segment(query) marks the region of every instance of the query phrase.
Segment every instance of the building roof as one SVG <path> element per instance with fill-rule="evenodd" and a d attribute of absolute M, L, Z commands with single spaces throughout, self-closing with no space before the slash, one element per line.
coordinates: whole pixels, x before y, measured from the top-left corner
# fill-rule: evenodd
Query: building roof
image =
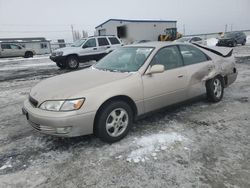
<path fill-rule="evenodd" d="M 117 21 L 121 22 L 119 21 L 126 22 L 137 22 L 146 23 L 144 22 L 149 23 L 175 23 L 178 21 L 170 20 L 135 20 L 119 19 L 110 19 L 106 21 L 99 25 L 94 28 L 98 29 L 97 28 L 102 26 L 108 22 L 113 21 Z"/>
<path fill-rule="evenodd" d="M 49 41 L 42 37 L 34 37 L 32 38 L 0 38 L 0 41 L 5 42 L 47 42 Z"/>

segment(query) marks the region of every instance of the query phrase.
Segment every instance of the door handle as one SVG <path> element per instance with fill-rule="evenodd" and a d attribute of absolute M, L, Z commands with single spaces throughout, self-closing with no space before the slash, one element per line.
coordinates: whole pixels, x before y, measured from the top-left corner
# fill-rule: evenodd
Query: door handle
<path fill-rule="evenodd" d="M 178 78 L 183 78 L 185 76 L 183 75 L 179 75 Z"/>
<path fill-rule="evenodd" d="M 110 46 L 107 46 L 107 48 L 110 48 Z"/>

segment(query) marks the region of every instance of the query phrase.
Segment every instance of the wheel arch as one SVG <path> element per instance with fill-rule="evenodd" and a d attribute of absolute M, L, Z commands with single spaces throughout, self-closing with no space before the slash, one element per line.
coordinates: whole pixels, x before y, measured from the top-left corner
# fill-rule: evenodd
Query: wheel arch
<path fill-rule="evenodd" d="M 133 112 L 133 116 L 134 120 L 138 113 L 138 110 L 136 105 L 134 101 L 129 97 L 125 95 L 116 95 L 118 96 L 114 96 L 108 99 L 101 104 L 97 111 L 95 115 L 94 122 L 93 130 L 94 134 L 96 132 L 96 128 L 97 120 L 99 116 L 101 111 L 103 110 L 106 105 L 114 101 L 122 101 L 127 103 L 131 108 Z"/>
<path fill-rule="evenodd" d="M 71 56 L 74 56 L 78 58 L 79 61 L 79 55 L 75 53 L 71 54 L 66 55 L 66 59 L 67 58 Z"/>
<path fill-rule="evenodd" d="M 212 77 L 206 80 L 206 86 L 207 88 L 208 81 L 214 78 L 219 77 L 222 81 L 223 87 L 225 87 L 227 82 L 227 77 L 220 74 L 217 74 Z"/>

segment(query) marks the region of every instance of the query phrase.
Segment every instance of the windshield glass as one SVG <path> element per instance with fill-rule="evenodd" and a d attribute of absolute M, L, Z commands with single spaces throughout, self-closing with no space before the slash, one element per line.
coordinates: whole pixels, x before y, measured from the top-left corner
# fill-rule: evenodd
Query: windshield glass
<path fill-rule="evenodd" d="M 87 40 L 85 39 L 81 39 L 76 41 L 70 46 L 73 47 L 79 47 Z"/>
<path fill-rule="evenodd" d="M 153 48 L 145 47 L 124 47 L 116 50 L 109 54 L 99 61 L 94 67 L 101 70 L 115 71 L 124 72 L 131 72 L 138 71 L 138 70 L 144 63 L 150 54 L 152 52 Z"/>
<path fill-rule="evenodd" d="M 185 37 L 181 38 L 175 41 L 180 42 L 187 42 L 192 38 L 183 38 Z"/>
<path fill-rule="evenodd" d="M 234 33 L 225 33 L 224 37 L 222 38 L 233 38 L 234 37 Z"/>

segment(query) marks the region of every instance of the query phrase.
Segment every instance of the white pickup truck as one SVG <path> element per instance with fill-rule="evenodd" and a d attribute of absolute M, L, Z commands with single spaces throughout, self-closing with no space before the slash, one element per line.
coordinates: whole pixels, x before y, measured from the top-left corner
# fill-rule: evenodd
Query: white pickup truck
<path fill-rule="evenodd" d="M 24 48 L 21 46 L 16 44 L 6 43 L 0 43 L 0 58 L 9 57 L 24 57 L 26 58 L 33 57 L 34 54 L 35 56 L 35 51 L 31 49 Z"/>
<path fill-rule="evenodd" d="M 80 62 L 86 62 L 91 60 L 95 60 L 97 61 L 118 47 L 122 46 L 121 41 L 115 36 L 94 36 L 92 37 L 84 38 L 79 40 L 74 43 L 69 47 L 61 48 L 56 50 L 51 53 L 50 59 L 55 62 L 56 62 L 57 66 L 63 69 L 63 68 L 76 69 L 78 68 Z"/>

